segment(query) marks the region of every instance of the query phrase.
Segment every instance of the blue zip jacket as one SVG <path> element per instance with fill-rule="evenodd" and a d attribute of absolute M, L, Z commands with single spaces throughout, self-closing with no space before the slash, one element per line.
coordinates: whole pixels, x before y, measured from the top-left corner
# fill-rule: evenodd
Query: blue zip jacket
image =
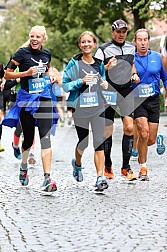
<path fill-rule="evenodd" d="M 137 72 L 139 75 L 140 79 L 140 83 L 131 85 L 134 87 L 132 88 L 134 88 L 142 83 L 146 84 L 155 83 L 155 94 L 152 96 L 157 96 L 155 95 L 160 94 L 160 80 L 164 81 L 163 82 L 164 87 L 166 87 L 167 85 L 167 74 L 164 69 L 162 63 L 160 55 L 160 53 L 150 50 L 149 50 L 147 55 L 145 56 L 139 56 L 137 52 L 135 53 L 135 57 L 134 61 L 136 68 Z"/>
<path fill-rule="evenodd" d="M 40 97 L 50 98 L 51 100 L 50 90 L 52 86 L 50 85 L 52 84 L 48 84 L 42 92 L 38 94 L 31 94 L 26 91 L 23 89 L 19 89 L 15 105 L 11 108 L 4 118 L 2 122 L 2 125 L 7 126 L 12 128 L 17 126 L 17 124 L 20 124 L 20 112 L 22 107 L 26 105 L 26 109 L 25 110 L 30 112 L 33 116 L 35 114 L 39 107 L 40 103 Z M 54 135 L 55 135 L 56 126 L 59 116 L 54 106 L 53 108 L 53 114 L 51 134 Z M 38 126 L 37 121 L 36 119 L 35 124 L 35 126 Z"/>
<path fill-rule="evenodd" d="M 67 103 L 74 108 L 76 108 L 78 99 L 80 93 L 80 89 L 82 86 L 82 80 L 83 79 L 79 78 L 79 59 L 81 58 L 82 54 L 78 54 L 71 59 L 68 64 L 64 71 L 63 75 L 62 86 L 63 90 L 67 93 L 70 92 L 69 96 L 67 100 Z M 96 58 L 94 58 L 95 61 L 99 63 L 100 69 L 100 74 L 103 80 L 106 80 L 105 73 L 104 63 L 100 60 Z"/>

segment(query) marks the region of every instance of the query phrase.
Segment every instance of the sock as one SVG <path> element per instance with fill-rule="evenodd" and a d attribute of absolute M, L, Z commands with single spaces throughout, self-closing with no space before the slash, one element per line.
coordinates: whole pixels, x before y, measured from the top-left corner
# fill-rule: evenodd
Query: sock
<path fill-rule="evenodd" d="M 126 168 L 130 167 L 129 166 L 129 163 L 132 151 L 133 143 L 133 134 L 132 136 L 128 136 L 124 134 L 123 137 L 122 141 L 122 145 L 123 161 L 123 166 L 121 167 Z"/>
<path fill-rule="evenodd" d="M 50 177 L 50 173 L 45 173 L 44 175 L 45 179 L 48 179 Z"/>
<path fill-rule="evenodd" d="M 81 165 L 77 165 L 75 161 L 75 166 L 80 167 L 81 167 Z"/>
<path fill-rule="evenodd" d="M 112 141 L 112 136 L 111 136 L 105 140 L 104 145 L 105 160 L 105 166 L 110 167 L 112 164 L 111 155 Z"/>
<path fill-rule="evenodd" d="M 144 168 L 148 167 L 146 166 L 146 162 L 142 164 L 140 164 L 141 169 L 142 167 L 146 167 Z"/>
<path fill-rule="evenodd" d="M 13 144 L 14 148 L 18 148 L 19 144 L 20 137 L 17 137 L 14 133 L 14 140 Z"/>
<path fill-rule="evenodd" d="M 27 163 L 25 164 L 21 163 L 21 170 L 27 170 Z"/>

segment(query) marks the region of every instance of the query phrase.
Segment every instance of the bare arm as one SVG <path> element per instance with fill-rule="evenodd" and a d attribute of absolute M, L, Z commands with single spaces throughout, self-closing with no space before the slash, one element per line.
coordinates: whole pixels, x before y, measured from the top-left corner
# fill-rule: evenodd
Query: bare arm
<path fill-rule="evenodd" d="M 48 71 L 51 82 L 52 83 L 56 83 L 54 82 L 58 83 L 58 84 L 61 88 L 62 84 L 62 78 L 58 70 L 54 67 L 49 67 L 49 70 Z"/>
<path fill-rule="evenodd" d="M 35 75 L 37 72 L 37 71 L 36 67 L 30 67 L 29 69 L 23 72 L 15 72 L 14 69 L 10 68 L 7 68 L 5 72 L 4 78 L 7 79 L 12 79 L 23 78 L 23 77 Z M 11 61 L 16 65 L 14 66 L 19 66 L 19 63 L 16 61 L 12 59 Z"/>
<path fill-rule="evenodd" d="M 167 55 L 165 56 L 164 56 L 161 54 L 162 63 L 165 70 L 167 73 Z"/>

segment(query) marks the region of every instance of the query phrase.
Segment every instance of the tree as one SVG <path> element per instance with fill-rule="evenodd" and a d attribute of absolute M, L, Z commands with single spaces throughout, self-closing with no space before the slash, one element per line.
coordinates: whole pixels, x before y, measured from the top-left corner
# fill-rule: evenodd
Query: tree
<path fill-rule="evenodd" d="M 41 1 L 33 1 L 33 2 L 29 0 L 21 1 L 23 0 L 17 0 L 14 5 L 6 5 L 7 7 L 6 11 L 2 13 L 4 13 L 4 20 L 2 24 L 1 25 L 1 47 L 0 54 L 2 61 L 3 59 L 4 64 L 8 62 L 9 59 L 17 49 L 18 48 L 24 43 L 25 43 L 28 38 L 28 35 L 31 28 L 33 26 L 36 24 L 36 20 L 38 20 L 38 24 L 42 24 L 42 17 L 40 13 L 38 7 L 38 3 Z"/>
<path fill-rule="evenodd" d="M 42 0 L 43 4 L 40 8 L 41 13 L 44 18 L 44 22 L 48 24 L 57 34 L 59 31 L 59 37 L 55 41 L 60 39 L 62 42 L 59 46 L 60 51 L 63 51 L 63 57 L 68 59 L 72 54 L 77 52 L 76 49 L 76 45 L 77 39 L 80 33 L 85 30 L 92 30 L 98 39 L 99 43 L 110 40 L 110 27 L 113 21 L 119 18 L 121 18 L 128 22 L 130 27 L 129 39 L 131 40 L 134 32 L 136 30 L 139 28 L 144 28 L 147 20 L 149 20 L 150 16 L 157 15 L 156 10 L 149 10 L 152 3 L 152 0 L 142 0 L 138 1 L 136 0 L 130 1 L 100 0 L 96 0 L 92 1 L 88 0 Z M 165 1 L 161 0 L 162 1 L 158 0 L 153 2 L 155 3 L 161 5 L 161 16 L 165 11 Z"/>
<path fill-rule="evenodd" d="M 39 25 L 47 25 L 43 21 L 43 17 L 40 12 L 39 9 L 41 2 L 40 0 L 33 0 L 35 1 L 27 0 L 17 0 L 14 5 L 6 5 L 6 11 L 2 13 L 4 20 L 1 24 L 1 37 L 0 58 L 4 65 L 8 62 L 10 58 L 20 46 L 28 40 L 29 32 L 32 26 Z M 61 37 L 59 31 L 53 33 L 49 27 L 46 27 L 47 33 L 49 39 L 46 42 L 44 46 L 52 51 L 52 65 L 56 65 L 61 71 L 62 67 L 62 62 L 60 57 L 62 57 L 62 52 L 59 58 L 55 52 L 56 51 L 60 51 L 59 45 L 62 43 L 60 39 L 57 39 L 56 49 L 55 46 L 55 35 L 57 38 Z"/>

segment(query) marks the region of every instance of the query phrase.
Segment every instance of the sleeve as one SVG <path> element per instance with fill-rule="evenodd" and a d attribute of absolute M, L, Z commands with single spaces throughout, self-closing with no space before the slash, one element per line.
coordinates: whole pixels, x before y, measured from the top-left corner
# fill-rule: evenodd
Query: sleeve
<path fill-rule="evenodd" d="M 19 63 L 23 63 L 22 62 L 24 59 L 24 50 L 23 49 L 25 48 L 21 48 L 17 51 L 16 52 L 12 57 L 12 59 L 13 59 Z"/>
<path fill-rule="evenodd" d="M 2 63 L 0 61 L 0 78 L 2 79 L 4 76 L 4 68 Z"/>
<path fill-rule="evenodd" d="M 100 66 L 101 72 L 101 76 L 103 80 L 106 80 L 106 71 L 104 67 L 104 63 L 102 62 Z"/>
<path fill-rule="evenodd" d="M 65 69 L 63 74 L 62 85 L 63 90 L 66 92 L 74 91 L 81 88 L 82 84 L 82 79 L 78 77 L 78 73 L 79 69 L 77 69 L 77 66 L 70 61 Z"/>
<path fill-rule="evenodd" d="M 103 61 L 104 61 L 104 54 L 101 48 L 98 48 L 98 49 L 95 54 L 95 57 Z"/>
<path fill-rule="evenodd" d="M 13 87 L 18 84 L 16 80 L 6 80 L 4 87 L 4 90 L 9 90 Z"/>

